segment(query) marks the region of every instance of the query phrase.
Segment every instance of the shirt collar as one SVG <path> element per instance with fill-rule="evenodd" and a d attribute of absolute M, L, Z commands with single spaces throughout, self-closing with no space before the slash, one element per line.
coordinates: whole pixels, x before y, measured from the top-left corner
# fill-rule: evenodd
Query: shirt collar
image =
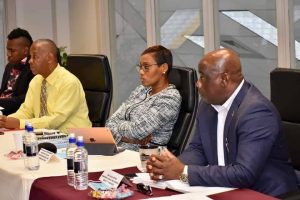
<path fill-rule="evenodd" d="M 27 57 L 24 58 L 19 62 L 18 63 L 13 65 L 13 68 L 18 70 L 22 70 L 23 69 L 25 64 L 26 64 L 27 60 Z"/>
<path fill-rule="evenodd" d="M 25 59 L 24 57 L 21 61 L 21 64 L 24 64 L 22 65 L 26 64 L 27 58 L 26 56 Z"/>
<path fill-rule="evenodd" d="M 50 83 L 48 84 L 53 85 L 57 78 L 57 75 L 55 74 L 59 73 L 60 69 L 61 71 L 61 66 L 58 64 L 57 66 L 53 71 L 46 79 L 47 83 Z"/>
<path fill-rule="evenodd" d="M 213 105 L 211 104 L 214 109 L 218 112 L 219 112 L 225 109 L 226 109 L 228 112 L 230 108 L 233 102 L 233 101 L 241 89 L 243 84 L 244 84 L 244 78 L 242 81 L 233 93 L 226 101 L 223 105 Z"/>

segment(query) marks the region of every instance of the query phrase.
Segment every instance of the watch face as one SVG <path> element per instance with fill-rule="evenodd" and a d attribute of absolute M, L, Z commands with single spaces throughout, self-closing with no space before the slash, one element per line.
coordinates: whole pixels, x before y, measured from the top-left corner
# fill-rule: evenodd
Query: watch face
<path fill-rule="evenodd" d="M 180 181 L 187 183 L 188 182 L 188 178 L 187 174 L 183 174 L 183 172 L 179 177 Z"/>

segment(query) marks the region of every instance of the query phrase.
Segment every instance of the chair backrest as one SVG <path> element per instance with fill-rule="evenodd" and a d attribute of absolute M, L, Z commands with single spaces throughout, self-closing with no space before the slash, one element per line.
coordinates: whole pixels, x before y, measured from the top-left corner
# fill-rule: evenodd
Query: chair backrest
<path fill-rule="evenodd" d="M 113 87 L 112 76 L 110 67 L 108 59 L 105 55 L 77 55 L 69 55 L 67 61 L 67 69 L 77 77 L 81 82 L 85 93 L 87 104 L 89 111 L 89 117 L 92 123 L 93 127 L 104 126 L 107 119 L 109 115 L 111 104 L 113 91 Z"/>
<path fill-rule="evenodd" d="M 300 170 L 300 105 L 299 107 L 300 99 L 300 69 L 289 69 L 277 68 L 270 73 L 271 90 L 271 100 L 278 110 L 281 116 L 283 124 L 283 130 L 288 142 L 288 147 L 292 163 L 295 169 Z"/>
<path fill-rule="evenodd" d="M 169 82 L 175 85 L 181 94 L 182 100 L 181 106 L 178 118 L 174 127 L 173 132 L 167 146 L 170 151 L 176 155 L 179 155 L 184 149 L 191 133 L 195 119 L 198 105 L 198 94 L 196 86 L 197 74 L 195 70 L 191 68 L 185 67 L 177 67 L 175 65 L 169 75 Z"/>

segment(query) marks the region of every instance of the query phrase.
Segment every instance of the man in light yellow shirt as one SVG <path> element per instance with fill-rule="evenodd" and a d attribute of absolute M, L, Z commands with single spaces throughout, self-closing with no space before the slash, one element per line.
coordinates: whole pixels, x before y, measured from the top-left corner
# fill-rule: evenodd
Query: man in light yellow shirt
<path fill-rule="evenodd" d="M 17 128 L 24 128 L 26 122 L 31 122 L 34 128 L 58 129 L 63 132 L 67 132 L 67 128 L 76 127 L 91 127 L 91 123 L 88 116 L 88 110 L 84 92 L 80 81 L 72 74 L 58 64 L 57 55 L 57 47 L 53 41 L 46 39 L 40 39 L 33 43 L 30 49 L 31 60 L 29 61 L 31 70 L 35 76 L 30 83 L 26 96 L 25 101 L 21 106 L 17 112 L 8 116 L 0 116 L 0 127 L 8 128 L 12 129 Z M 41 107 L 41 91 L 42 83 L 45 78 L 46 84 L 46 104 L 45 108 L 47 113 L 43 113 Z"/>

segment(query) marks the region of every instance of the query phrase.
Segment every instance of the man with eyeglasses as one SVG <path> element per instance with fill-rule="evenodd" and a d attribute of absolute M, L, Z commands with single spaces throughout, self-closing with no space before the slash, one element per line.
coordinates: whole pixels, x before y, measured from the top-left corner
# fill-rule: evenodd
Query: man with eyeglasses
<path fill-rule="evenodd" d="M 147 169 L 152 179 L 156 180 L 163 179 L 179 179 L 190 184 L 192 186 L 215 186 L 239 188 L 249 188 L 269 195 L 276 196 L 297 189 L 295 174 L 288 158 L 287 146 L 283 136 L 280 117 L 276 109 L 269 100 L 264 97 L 255 86 L 244 79 L 241 68 L 240 60 L 237 54 L 229 49 L 220 49 L 207 54 L 200 62 L 198 67 L 200 75 L 197 86 L 202 99 L 199 104 L 196 131 L 194 137 L 186 150 L 177 158 L 169 152 L 165 152 L 160 156 L 152 155 L 147 163 Z"/>
<path fill-rule="evenodd" d="M 173 84 L 169 84 L 168 75 L 172 68 L 172 56 L 171 51 L 160 45 L 150 47 L 143 52 L 140 57 L 140 63 L 137 67 L 140 76 L 141 84 L 133 91 L 129 97 L 111 117 L 106 123 L 106 127 L 110 128 L 118 146 L 124 149 L 129 149 L 138 151 L 138 146 L 149 143 L 150 142 L 157 145 L 166 145 L 170 139 L 174 125 L 177 119 L 179 113 L 181 102 L 181 97 L 178 91 Z"/>

